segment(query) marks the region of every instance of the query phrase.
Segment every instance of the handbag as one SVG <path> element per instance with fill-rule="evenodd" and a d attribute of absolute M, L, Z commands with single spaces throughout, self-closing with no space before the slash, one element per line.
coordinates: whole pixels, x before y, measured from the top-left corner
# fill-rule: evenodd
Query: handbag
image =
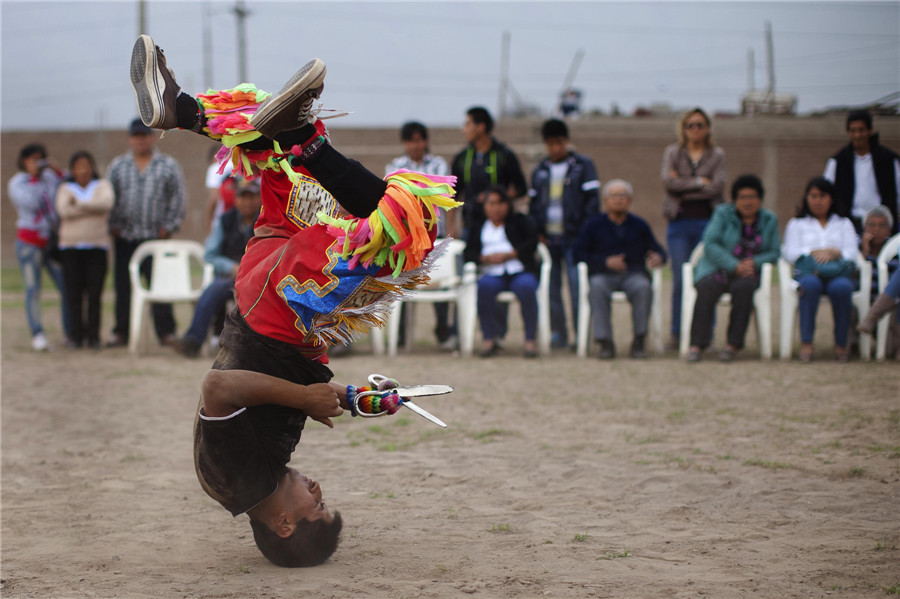
<path fill-rule="evenodd" d="M 796 262 L 794 266 L 794 272 L 795 276 L 800 276 L 813 274 L 827 280 L 839 277 L 851 277 L 857 272 L 857 267 L 854 261 L 843 259 L 837 259 L 821 264 L 817 263 L 813 257 L 809 255 L 802 255 Z"/>

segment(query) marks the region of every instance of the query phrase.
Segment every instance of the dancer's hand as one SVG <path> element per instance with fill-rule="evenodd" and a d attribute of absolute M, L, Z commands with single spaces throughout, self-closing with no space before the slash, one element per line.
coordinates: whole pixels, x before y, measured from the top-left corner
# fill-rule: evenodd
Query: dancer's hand
<path fill-rule="evenodd" d="M 331 428 L 334 426 L 331 417 L 335 417 L 340 416 L 343 412 L 337 392 L 329 383 L 318 383 L 305 386 L 305 398 L 303 410 L 310 418 Z"/>

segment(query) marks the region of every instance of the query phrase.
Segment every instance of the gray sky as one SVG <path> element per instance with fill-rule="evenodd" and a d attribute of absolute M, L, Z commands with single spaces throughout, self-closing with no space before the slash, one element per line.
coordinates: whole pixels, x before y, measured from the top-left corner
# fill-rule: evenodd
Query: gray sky
<path fill-rule="evenodd" d="M 497 113 L 503 31 L 511 34 L 510 79 L 522 100 L 550 114 L 576 52 L 585 52 L 573 84 L 584 92 L 583 106 L 608 111 L 613 103 L 629 114 L 636 106 L 665 101 L 677 108 L 698 105 L 713 111 L 736 111 L 748 83 L 747 52 L 755 51 L 757 89 L 766 86 L 764 20 L 773 22 L 777 91 L 797 94 L 800 113 L 831 106 L 866 103 L 900 90 L 900 2 L 667 2 L 327 3 L 247 1 L 248 78 L 263 89 L 276 90 L 308 58 L 319 56 L 329 66 L 324 99 L 326 107 L 356 111 L 352 116 L 332 121 L 329 126 L 394 126 L 413 118 L 432 126 L 460 124 L 465 109 L 478 103 Z M 127 73 L 131 50 L 138 31 L 138 2 L 3 2 L 0 6 L 2 28 L 2 98 L 0 124 L 4 130 L 122 128 L 137 114 Z M 234 2 L 170 2 L 147 0 L 147 31 L 162 48 L 182 87 L 192 93 L 238 84 Z M 209 23 L 213 41 L 212 81 L 204 81 L 203 22 Z"/>

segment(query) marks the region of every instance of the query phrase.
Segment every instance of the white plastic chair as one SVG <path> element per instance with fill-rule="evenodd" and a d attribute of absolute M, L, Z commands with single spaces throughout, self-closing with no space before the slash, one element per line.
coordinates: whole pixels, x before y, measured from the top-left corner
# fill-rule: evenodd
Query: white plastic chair
<path fill-rule="evenodd" d="M 473 327 L 467 323 L 475 318 L 474 305 L 469 299 L 470 295 L 474 297 L 476 283 L 474 273 L 468 276 L 462 275 L 458 272 L 459 259 L 465 248 L 465 241 L 450 239 L 442 255 L 437 259 L 430 274 L 431 286 L 408 293 L 402 300 L 393 303 L 387 326 L 387 335 L 388 355 L 396 356 L 401 321 L 399 308 L 402 302 L 406 304 L 405 310 L 409 310 L 406 344 L 407 350 L 411 347 L 413 339 L 414 305 L 420 303 L 454 302 L 457 307 L 457 327 L 459 332 L 461 353 L 468 356 L 471 352 L 472 345 L 467 336 L 472 334 Z"/>
<path fill-rule="evenodd" d="M 888 266 L 888 262 L 900 255 L 900 233 L 890 238 L 884 245 L 877 258 L 877 272 L 879 293 L 884 293 L 886 287 L 889 279 Z M 887 341 L 891 319 L 895 317 L 896 311 L 892 310 L 879 321 L 876 332 L 876 359 L 880 361 L 886 359 L 887 349 Z M 864 317 L 860 314 L 860 318 Z"/>
<path fill-rule="evenodd" d="M 757 327 L 757 336 L 761 359 L 772 359 L 771 289 L 772 283 L 773 265 L 769 263 L 764 263 L 760 273 L 760 283 L 753 295 L 753 312 Z M 679 346 L 680 357 L 686 357 L 690 347 L 690 334 L 697 293 L 694 283 L 694 270 L 702 257 L 704 244 L 701 242 L 695 247 L 688 262 L 684 263 L 682 267 L 682 301 L 681 330 Z M 724 293 L 717 302 L 717 306 L 731 306 L 731 293 Z"/>
<path fill-rule="evenodd" d="M 780 334 L 780 359 L 785 360 L 790 360 L 792 355 L 796 316 L 799 304 L 799 284 L 793 278 L 793 265 L 783 258 L 779 258 L 778 266 L 781 303 Z M 867 313 L 870 305 L 872 265 L 858 254 L 856 261 L 859 274 L 859 283 L 860 289 L 852 293 L 852 303 L 857 309 L 859 318 L 863 319 Z M 863 333 L 859 341 L 860 356 L 864 360 L 870 360 L 871 336 Z M 821 299 L 827 299 L 827 295 L 823 293 Z"/>
<path fill-rule="evenodd" d="M 212 265 L 204 261 L 204 246 L 198 242 L 185 240 L 156 240 L 141 243 L 132 256 L 128 264 L 131 289 L 129 352 L 137 356 L 140 339 L 143 333 L 144 316 L 150 303 L 197 302 L 204 288 L 213 281 L 214 270 Z M 150 288 L 144 286 L 140 273 L 140 265 L 147 257 L 152 257 L 151 279 Z M 191 258 L 203 266 L 202 281 L 199 287 L 193 287 L 191 272 Z"/>
<path fill-rule="evenodd" d="M 551 258 L 548 248 L 540 242 L 536 248 L 541 261 L 538 287 L 537 292 L 538 316 L 537 329 L 537 342 L 539 354 L 544 355 L 550 355 L 550 332 L 549 286 L 551 263 Z M 475 329 L 477 318 L 477 282 L 467 294 L 468 311 L 471 316 L 468 322 L 469 331 L 465 342 L 469 345 L 464 350 L 464 355 L 471 355 L 474 344 Z M 497 301 L 511 303 L 518 301 L 513 291 L 505 291 L 498 294 Z M 467 262 L 464 268 L 464 277 L 476 277 L 477 267 L 475 263 Z M 461 338 L 461 348 L 465 347 Z"/>
<path fill-rule="evenodd" d="M 583 262 L 578 262 L 577 267 L 579 282 L 579 306 L 577 320 L 577 355 L 581 358 L 586 358 L 588 354 L 592 318 L 589 297 L 589 272 L 588 265 Z M 651 268 L 651 286 L 653 295 L 652 299 L 650 317 L 650 330 L 655 349 L 659 353 L 663 353 L 662 296 L 662 267 Z M 611 298 L 613 303 L 629 303 L 625 291 L 614 291 Z"/>

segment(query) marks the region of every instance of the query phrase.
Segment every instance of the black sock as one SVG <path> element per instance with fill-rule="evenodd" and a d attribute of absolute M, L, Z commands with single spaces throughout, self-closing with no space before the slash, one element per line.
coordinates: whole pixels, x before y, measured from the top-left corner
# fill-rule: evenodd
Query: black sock
<path fill-rule="evenodd" d="M 302 127 L 295 129 L 278 133 L 274 139 L 281 145 L 282 149 L 286 151 L 295 145 L 301 146 L 311 138 L 317 135 L 316 126 L 312 123 L 308 123 Z"/>
<path fill-rule="evenodd" d="M 176 124 L 178 128 L 191 130 L 195 129 L 201 122 L 201 116 L 202 112 L 198 101 L 192 96 L 181 91 L 176 98 Z"/>

